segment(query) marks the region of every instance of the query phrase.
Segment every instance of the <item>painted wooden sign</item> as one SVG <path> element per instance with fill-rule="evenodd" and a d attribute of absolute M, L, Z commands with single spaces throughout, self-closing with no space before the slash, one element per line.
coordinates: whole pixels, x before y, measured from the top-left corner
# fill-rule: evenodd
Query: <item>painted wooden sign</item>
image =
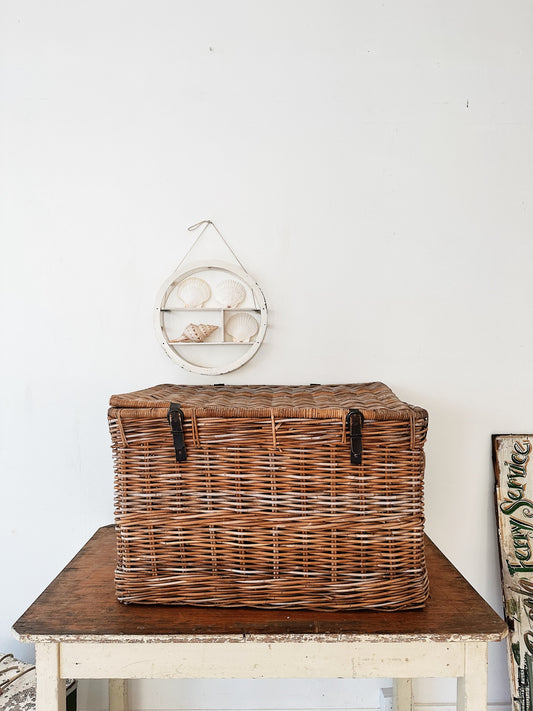
<path fill-rule="evenodd" d="M 508 645 L 509 649 L 509 670 L 514 711 L 531 711 L 533 699 L 533 435 L 493 435 L 493 454 L 496 483 L 496 505 L 502 572 L 502 581 L 506 620 L 509 627 Z"/>

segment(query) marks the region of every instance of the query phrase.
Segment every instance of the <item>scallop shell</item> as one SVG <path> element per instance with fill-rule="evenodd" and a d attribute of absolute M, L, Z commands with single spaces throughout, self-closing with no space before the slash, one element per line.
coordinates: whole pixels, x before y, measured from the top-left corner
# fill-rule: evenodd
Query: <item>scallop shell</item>
<path fill-rule="evenodd" d="M 217 284 L 215 288 L 215 299 L 225 308 L 234 308 L 244 301 L 246 294 L 246 290 L 241 282 L 231 279 L 227 279 Z"/>
<path fill-rule="evenodd" d="M 259 328 L 259 323 L 251 314 L 245 313 L 238 313 L 229 319 L 226 325 L 226 331 L 232 338 L 233 342 L 242 343 L 250 342 L 251 338 L 256 334 Z"/>
<path fill-rule="evenodd" d="M 206 340 L 218 327 L 218 326 L 210 324 L 199 324 L 190 323 L 186 327 L 179 338 L 169 341 L 171 343 L 182 343 L 191 342 L 200 343 Z"/>
<path fill-rule="evenodd" d="M 177 290 L 178 297 L 184 302 L 185 307 L 190 308 L 200 307 L 210 298 L 211 292 L 209 284 L 200 278 L 195 277 L 191 277 L 186 279 L 178 285 Z"/>

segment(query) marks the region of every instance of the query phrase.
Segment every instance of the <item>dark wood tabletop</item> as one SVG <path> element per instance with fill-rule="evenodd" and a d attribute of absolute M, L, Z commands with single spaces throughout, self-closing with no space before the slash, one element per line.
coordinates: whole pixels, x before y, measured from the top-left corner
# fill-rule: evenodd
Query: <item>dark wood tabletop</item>
<path fill-rule="evenodd" d="M 21 641 L 122 640 L 133 638 L 217 640 L 240 636 L 246 639 L 281 640 L 309 634 L 316 640 L 406 641 L 410 640 L 459 641 L 498 641 L 507 635 L 507 625 L 460 574 L 431 541 L 426 536 L 426 556 L 430 585 L 430 597 L 423 609 L 397 612 L 373 610 L 327 611 L 272 609 L 194 607 L 150 605 L 123 605 L 116 600 L 114 587 L 115 535 L 113 525 L 99 529 L 83 548 L 18 620 L 12 628 Z"/>

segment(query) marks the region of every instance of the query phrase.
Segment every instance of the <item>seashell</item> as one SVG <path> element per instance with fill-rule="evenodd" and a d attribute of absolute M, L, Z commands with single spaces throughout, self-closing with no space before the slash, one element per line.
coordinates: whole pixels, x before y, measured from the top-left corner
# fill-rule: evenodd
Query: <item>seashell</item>
<path fill-rule="evenodd" d="M 257 333 L 259 326 L 258 322 L 251 314 L 245 313 L 238 313 L 229 319 L 226 325 L 226 332 L 232 337 L 233 342 L 242 343 L 249 342 L 253 336 Z"/>
<path fill-rule="evenodd" d="M 200 343 L 206 340 L 219 326 L 208 324 L 199 324 L 189 323 L 186 327 L 179 338 L 169 341 L 169 343 L 182 343 L 191 342 Z"/>
<path fill-rule="evenodd" d="M 178 297 L 184 302 L 185 307 L 190 308 L 200 307 L 210 298 L 211 292 L 209 284 L 200 278 L 195 277 L 191 277 L 186 279 L 178 285 L 177 290 Z"/>
<path fill-rule="evenodd" d="M 231 279 L 226 279 L 218 284 L 215 288 L 215 299 L 225 308 L 234 308 L 244 301 L 246 294 L 245 288 L 241 282 Z"/>

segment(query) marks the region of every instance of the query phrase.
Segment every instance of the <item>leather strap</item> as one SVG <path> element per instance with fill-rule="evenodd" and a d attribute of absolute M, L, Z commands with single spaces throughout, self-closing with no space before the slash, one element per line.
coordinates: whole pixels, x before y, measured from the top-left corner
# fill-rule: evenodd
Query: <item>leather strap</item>
<path fill-rule="evenodd" d="M 184 415 L 178 403 L 170 403 L 170 407 L 167 414 L 167 418 L 172 431 L 175 453 L 177 462 L 185 461 L 187 458 L 184 436 Z"/>
<path fill-rule="evenodd" d="M 347 414 L 346 421 L 349 429 L 351 460 L 352 464 L 358 465 L 362 464 L 362 430 L 364 422 L 364 416 L 358 409 L 351 409 Z"/>

